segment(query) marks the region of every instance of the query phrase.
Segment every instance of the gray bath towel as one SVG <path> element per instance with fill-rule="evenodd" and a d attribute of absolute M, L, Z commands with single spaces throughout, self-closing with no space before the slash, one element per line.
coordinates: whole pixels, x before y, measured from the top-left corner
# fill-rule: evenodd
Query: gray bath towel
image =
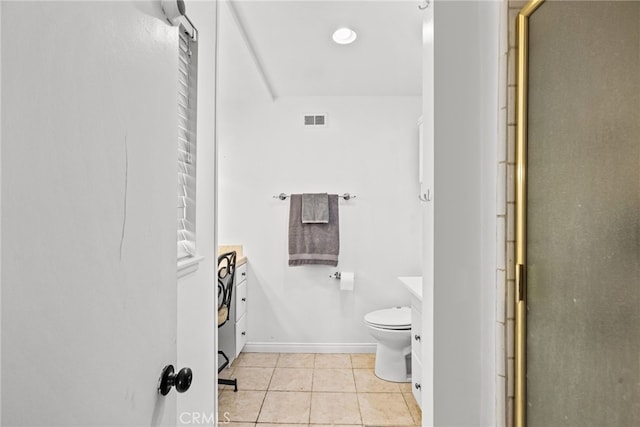
<path fill-rule="evenodd" d="M 309 194 L 303 193 L 302 196 L 302 223 L 306 224 L 317 223 L 323 223 L 327 224 L 329 221 L 329 215 L 328 194 L 326 193 Z"/>
<path fill-rule="evenodd" d="M 292 194 L 290 198 L 289 241 L 289 266 L 294 266 L 314 264 L 337 266 L 339 251 L 339 230 L 338 195 L 328 195 L 329 216 L 328 223 L 314 223 L 306 224 L 302 223 L 302 194 Z"/>

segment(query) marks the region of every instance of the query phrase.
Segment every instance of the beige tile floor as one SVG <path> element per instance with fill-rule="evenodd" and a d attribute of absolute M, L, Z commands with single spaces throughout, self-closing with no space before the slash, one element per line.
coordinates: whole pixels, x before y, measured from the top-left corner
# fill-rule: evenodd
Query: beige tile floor
<path fill-rule="evenodd" d="M 375 354 L 340 354 L 242 353 L 232 366 L 221 372 L 221 378 L 238 378 L 238 392 L 234 392 L 231 386 L 219 386 L 219 420 L 221 425 L 225 424 L 235 427 L 293 427 L 308 426 L 312 427 L 331 426 L 349 427 L 354 426 L 421 426 L 421 412 L 411 392 L 411 383 L 393 383 L 378 379 L 373 372 Z"/>

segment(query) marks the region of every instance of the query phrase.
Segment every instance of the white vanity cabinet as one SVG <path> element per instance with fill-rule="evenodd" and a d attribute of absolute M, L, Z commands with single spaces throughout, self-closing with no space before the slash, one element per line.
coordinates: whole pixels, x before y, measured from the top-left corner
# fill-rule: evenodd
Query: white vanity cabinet
<path fill-rule="evenodd" d="M 235 321 L 235 357 L 237 357 L 245 346 L 247 338 L 247 296 L 248 292 L 247 277 L 247 264 L 245 263 L 237 267 L 235 279 L 235 313 L 231 312 Z"/>
<path fill-rule="evenodd" d="M 416 401 L 422 409 L 422 394 L 426 386 L 427 394 L 430 389 L 429 384 L 424 384 L 422 379 L 429 380 L 429 378 L 425 378 L 424 362 L 430 360 L 429 355 L 423 355 L 423 341 L 428 338 L 428 333 L 423 333 L 422 292 L 423 282 L 423 278 L 418 276 L 413 276 L 409 277 L 399 277 L 400 281 L 405 284 L 411 296 L 411 359 L 412 381 L 411 388 Z"/>
<path fill-rule="evenodd" d="M 412 325 L 411 332 L 411 349 L 412 355 L 411 359 L 412 373 L 412 391 L 417 403 L 421 408 L 422 396 L 422 356 L 421 346 L 422 334 L 422 325 L 421 302 L 416 297 L 412 297 L 411 312 Z"/>
<path fill-rule="evenodd" d="M 237 265 L 235 274 L 229 318 L 226 324 L 220 327 L 218 331 L 219 343 L 219 347 L 229 358 L 231 362 L 238 356 L 246 344 L 247 336 L 247 316 L 248 296 L 247 273 L 247 262 Z"/>

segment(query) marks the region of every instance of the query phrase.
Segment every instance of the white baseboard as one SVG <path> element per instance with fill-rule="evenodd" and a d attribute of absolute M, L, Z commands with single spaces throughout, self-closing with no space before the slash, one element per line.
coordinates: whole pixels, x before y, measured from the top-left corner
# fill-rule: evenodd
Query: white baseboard
<path fill-rule="evenodd" d="M 376 343 L 289 343 L 267 342 L 247 342 L 243 350 L 245 352 L 285 353 L 376 353 Z"/>

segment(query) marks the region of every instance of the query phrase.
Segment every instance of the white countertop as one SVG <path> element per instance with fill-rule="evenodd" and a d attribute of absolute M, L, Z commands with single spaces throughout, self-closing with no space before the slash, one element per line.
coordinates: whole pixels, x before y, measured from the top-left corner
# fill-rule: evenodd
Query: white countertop
<path fill-rule="evenodd" d="M 407 276 L 403 277 L 397 277 L 403 284 L 405 284 L 411 294 L 416 297 L 420 300 L 422 300 L 422 282 L 423 284 L 422 276 Z"/>

